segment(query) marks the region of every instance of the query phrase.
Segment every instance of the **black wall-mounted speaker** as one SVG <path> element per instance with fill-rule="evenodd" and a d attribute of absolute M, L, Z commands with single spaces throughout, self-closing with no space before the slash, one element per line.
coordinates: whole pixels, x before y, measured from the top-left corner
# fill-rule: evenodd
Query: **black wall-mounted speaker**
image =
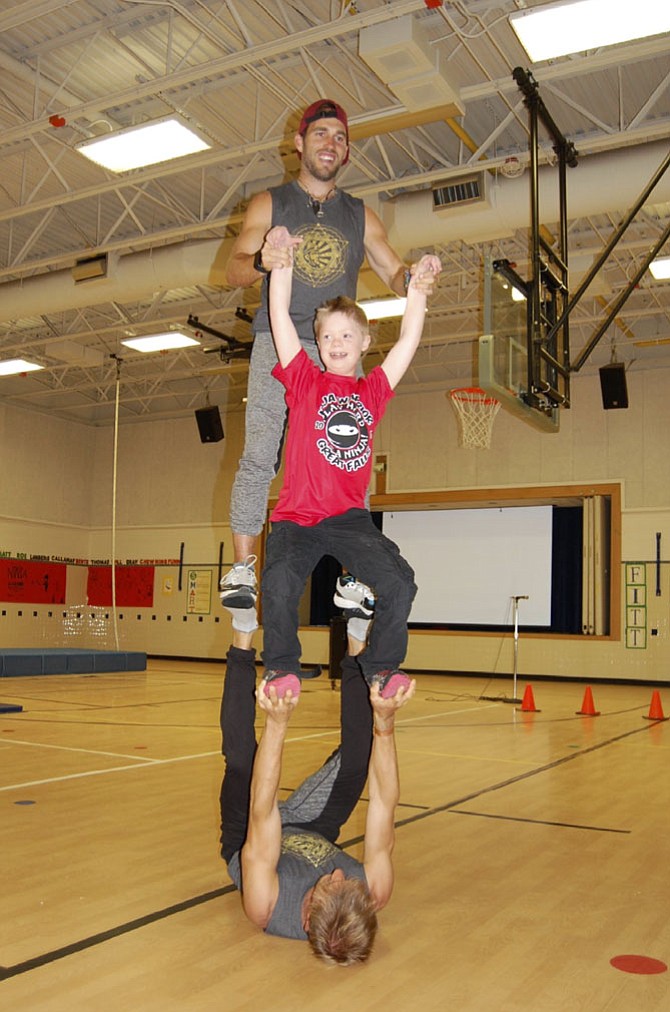
<path fill-rule="evenodd" d="M 599 369 L 603 409 L 628 408 L 628 395 L 624 363 L 611 363 Z"/>
<path fill-rule="evenodd" d="M 195 415 L 198 426 L 201 442 L 205 443 L 218 442 L 224 438 L 224 434 L 223 427 L 218 406 L 214 405 L 201 408 L 195 410 Z"/>

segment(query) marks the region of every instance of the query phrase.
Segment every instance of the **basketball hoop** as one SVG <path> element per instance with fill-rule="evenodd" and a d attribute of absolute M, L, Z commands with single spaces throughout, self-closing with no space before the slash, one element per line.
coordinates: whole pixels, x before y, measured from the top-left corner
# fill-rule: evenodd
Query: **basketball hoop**
<path fill-rule="evenodd" d="M 493 423 L 500 406 L 500 402 L 478 387 L 452 389 L 448 394 L 459 418 L 461 431 L 461 445 L 466 448 L 490 448 L 491 442 Z"/>

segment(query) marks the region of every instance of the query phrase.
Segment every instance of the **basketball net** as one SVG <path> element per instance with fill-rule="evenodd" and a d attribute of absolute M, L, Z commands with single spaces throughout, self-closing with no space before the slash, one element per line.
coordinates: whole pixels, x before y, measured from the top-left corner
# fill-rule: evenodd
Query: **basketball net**
<path fill-rule="evenodd" d="M 494 418 L 500 408 L 500 401 L 486 394 L 483 389 L 473 388 L 457 388 L 447 392 L 460 422 L 461 438 L 461 445 L 466 448 L 490 448 Z"/>

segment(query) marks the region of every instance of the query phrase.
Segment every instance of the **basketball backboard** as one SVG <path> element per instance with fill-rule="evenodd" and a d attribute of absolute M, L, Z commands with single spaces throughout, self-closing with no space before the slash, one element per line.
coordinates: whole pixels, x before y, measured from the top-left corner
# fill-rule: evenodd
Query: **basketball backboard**
<path fill-rule="evenodd" d="M 556 432 L 559 428 L 559 407 L 548 398 L 529 393 L 531 383 L 528 356 L 528 312 L 526 295 L 522 290 L 523 281 L 518 288 L 508 277 L 496 270 L 492 261 L 486 258 L 484 266 L 484 335 L 479 338 L 478 362 L 478 384 L 486 393 L 500 401 L 503 408 L 541 431 Z"/>

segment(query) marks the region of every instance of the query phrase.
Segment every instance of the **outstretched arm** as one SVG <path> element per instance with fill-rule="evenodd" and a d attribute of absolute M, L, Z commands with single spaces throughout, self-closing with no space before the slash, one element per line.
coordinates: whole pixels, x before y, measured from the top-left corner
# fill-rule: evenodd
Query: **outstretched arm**
<path fill-rule="evenodd" d="M 384 907 L 391 896 L 394 881 L 392 859 L 395 811 L 399 798 L 399 776 L 394 734 L 395 712 L 414 695 L 416 683 L 413 679 L 407 691 L 400 689 L 393 698 L 384 699 L 379 693 L 379 687 L 374 684 L 370 691 L 370 699 L 373 710 L 374 728 L 373 743 L 368 774 L 369 802 L 364 841 L 364 867 L 369 888 L 377 909 Z"/>
<path fill-rule="evenodd" d="M 405 295 L 404 276 L 406 266 L 389 243 L 386 229 L 376 213 L 366 206 L 365 217 L 364 248 L 369 265 L 381 280 L 393 291 L 401 297 Z"/>
<path fill-rule="evenodd" d="M 247 837 L 241 852 L 242 879 L 243 883 L 242 902 L 247 917 L 255 924 L 264 929 L 268 924 L 277 901 L 279 889 L 277 870 L 281 849 L 281 819 L 278 806 L 278 791 L 282 765 L 283 747 L 290 716 L 297 703 L 289 690 L 283 698 L 278 699 L 274 688 L 270 688 L 270 698 L 264 694 L 265 683 L 263 681 L 256 692 L 258 704 L 266 713 L 265 727 L 257 751 L 253 767 Z"/>
<path fill-rule="evenodd" d="M 407 270 L 407 266 L 390 245 L 385 227 L 377 214 L 368 207 L 365 207 L 365 221 L 364 244 L 368 264 L 382 281 L 397 295 L 403 298 L 406 294 L 405 276 Z M 436 273 L 432 277 L 426 294 L 431 295 L 441 264 Z"/>
<path fill-rule="evenodd" d="M 293 270 L 292 266 L 294 249 L 302 240 L 298 237 L 293 237 L 284 226 L 276 226 L 269 231 L 266 237 L 266 245 L 286 260 L 286 266 L 273 268 L 269 291 L 269 305 L 271 328 L 278 358 L 283 367 L 287 366 L 300 350 L 300 341 L 289 311 L 291 295 Z"/>
<path fill-rule="evenodd" d="M 397 386 L 410 364 L 420 341 L 423 329 L 427 297 L 434 284 L 434 280 L 441 270 L 441 263 L 437 256 L 426 254 L 412 268 L 412 274 L 407 293 L 407 302 L 401 325 L 400 336 L 385 358 L 382 367 L 393 389 Z"/>

